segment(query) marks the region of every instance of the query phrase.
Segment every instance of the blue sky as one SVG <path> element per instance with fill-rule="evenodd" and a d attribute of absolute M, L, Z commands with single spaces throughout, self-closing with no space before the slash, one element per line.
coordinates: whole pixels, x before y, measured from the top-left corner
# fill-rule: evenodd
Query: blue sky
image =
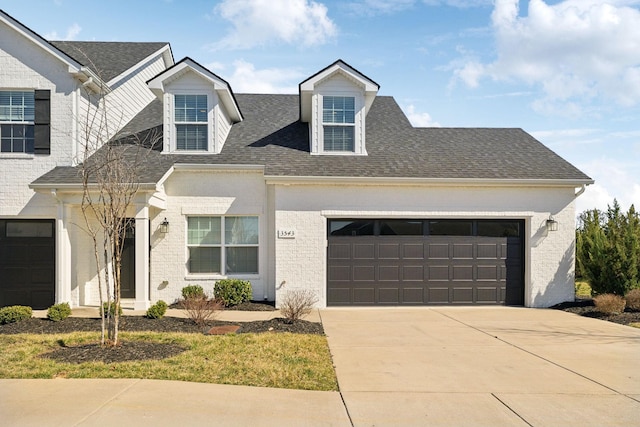
<path fill-rule="evenodd" d="M 525 130 L 597 181 L 577 201 L 578 212 L 595 207 L 605 209 L 616 197 L 624 209 L 640 203 L 640 0 L 344 0 L 340 1 L 280 0 L 168 0 L 142 1 L 0 0 L 0 8 L 44 37 L 53 40 L 140 41 L 170 41 L 176 61 L 188 55 L 228 81 L 236 93 L 295 93 L 299 82 L 338 59 L 342 59 L 381 85 L 380 95 L 393 95 L 415 126 L 472 127 L 517 127 Z"/>

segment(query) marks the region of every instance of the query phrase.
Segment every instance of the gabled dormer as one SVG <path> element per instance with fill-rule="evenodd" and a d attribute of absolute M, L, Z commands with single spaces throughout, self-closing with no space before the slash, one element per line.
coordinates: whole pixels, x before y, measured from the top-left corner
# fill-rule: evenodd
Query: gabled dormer
<path fill-rule="evenodd" d="M 340 59 L 299 84 L 300 100 L 300 121 L 309 123 L 310 141 L 310 152 L 314 155 L 326 154 L 333 155 L 366 155 L 366 117 L 379 89 L 379 85 Z"/>
<path fill-rule="evenodd" d="M 149 87 L 163 103 L 163 153 L 208 154 L 219 154 L 233 124 L 244 120 L 230 86 L 226 81 L 191 59 L 186 58 L 147 82 Z"/>

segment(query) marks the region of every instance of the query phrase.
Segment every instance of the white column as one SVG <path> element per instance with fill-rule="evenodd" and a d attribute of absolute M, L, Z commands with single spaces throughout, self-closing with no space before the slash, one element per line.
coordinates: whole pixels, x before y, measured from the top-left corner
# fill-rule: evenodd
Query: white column
<path fill-rule="evenodd" d="M 58 201 L 57 212 L 55 227 L 56 232 L 55 247 L 56 254 L 55 291 L 55 303 L 68 302 L 72 307 L 77 305 L 79 301 L 71 301 L 71 245 L 66 223 L 67 213 L 67 207 L 62 201 Z"/>
<path fill-rule="evenodd" d="M 135 294 L 134 309 L 139 310 L 147 309 L 150 305 L 149 284 L 149 248 L 150 244 L 149 227 L 149 207 L 145 204 L 136 204 L 135 229 Z"/>

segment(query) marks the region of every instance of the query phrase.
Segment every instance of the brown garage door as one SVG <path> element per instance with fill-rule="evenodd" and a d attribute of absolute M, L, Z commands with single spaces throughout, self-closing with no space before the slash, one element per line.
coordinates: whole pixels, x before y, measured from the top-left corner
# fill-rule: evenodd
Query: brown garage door
<path fill-rule="evenodd" d="M 54 303 L 55 280 L 55 247 L 54 220 L 0 220 L 0 307 L 12 305 L 23 305 L 30 306 L 35 309 L 46 309 Z"/>
<path fill-rule="evenodd" d="M 491 304 L 524 305 L 523 220 L 372 220 L 330 219 L 328 225 L 328 305 L 414 305 L 437 304 Z"/>

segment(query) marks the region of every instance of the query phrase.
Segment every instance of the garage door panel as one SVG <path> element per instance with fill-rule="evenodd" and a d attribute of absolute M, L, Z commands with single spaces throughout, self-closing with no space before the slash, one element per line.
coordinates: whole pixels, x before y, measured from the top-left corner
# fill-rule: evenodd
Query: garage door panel
<path fill-rule="evenodd" d="M 329 260 L 336 260 L 340 259 L 345 260 L 351 260 L 351 245 L 348 243 L 332 243 L 329 247 Z"/>
<path fill-rule="evenodd" d="M 488 304 L 493 303 L 499 303 L 500 288 L 496 287 L 476 287 L 477 294 L 476 298 L 478 303 Z"/>
<path fill-rule="evenodd" d="M 400 266 L 395 265 L 395 266 L 378 266 L 379 272 L 379 281 L 388 281 L 397 282 L 401 281 L 400 272 Z"/>
<path fill-rule="evenodd" d="M 473 287 L 467 287 L 465 288 L 461 287 L 454 287 L 452 290 L 452 303 L 470 304 L 473 303 Z"/>
<path fill-rule="evenodd" d="M 375 245 L 372 243 L 362 244 L 358 243 L 353 245 L 353 259 L 365 259 L 370 260 L 375 259 Z"/>
<path fill-rule="evenodd" d="M 450 265 L 427 265 L 428 275 L 428 281 L 449 281 L 449 275 Z"/>
<path fill-rule="evenodd" d="M 363 304 L 370 305 L 375 303 L 375 288 L 372 286 L 368 287 L 358 287 L 353 289 L 353 302 L 356 304 Z"/>
<path fill-rule="evenodd" d="M 400 244 L 396 243 L 392 244 L 388 243 L 382 243 L 378 245 L 378 259 L 385 259 L 400 260 Z"/>
<path fill-rule="evenodd" d="M 334 265 L 329 268 L 328 275 L 329 281 L 344 282 L 349 282 L 352 280 L 351 275 L 351 266 L 346 266 Z"/>
<path fill-rule="evenodd" d="M 429 303 L 442 304 L 447 304 L 450 302 L 449 291 L 449 286 L 445 287 L 429 287 L 427 292 L 429 296 L 428 301 Z"/>
<path fill-rule="evenodd" d="M 397 287 L 385 288 L 381 287 L 379 290 L 378 299 L 381 304 L 398 304 L 400 301 L 400 297 L 399 299 L 400 292 Z"/>
<path fill-rule="evenodd" d="M 375 276 L 375 269 L 376 269 L 374 265 L 368 265 L 364 266 L 353 266 L 353 281 L 357 282 L 362 281 L 370 282 L 375 281 L 376 277 Z"/>
<path fill-rule="evenodd" d="M 424 281 L 424 267 L 421 265 L 402 265 L 402 280 L 406 282 L 409 281 L 417 281 L 421 282 Z"/>
<path fill-rule="evenodd" d="M 452 245 L 453 247 L 453 259 L 473 259 L 473 244 L 469 243 L 457 243 Z"/>
<path fill-rule="evenodd" d="M 49 264 L 51 259 L 53 259 L 54 255 L 54 248 L 50 245 L 31 245 L 28 249 L 28 258 L 29 262 L 33 265 L 42 264 L 42 263 Z"/>
<path fill-rule="evenodd" d="M 413 259 L 411 260 L 420 259 L 424 259 L 424 247 L 423 243 L 408 243 L 402 245 L 402 249 L 403 259 Z"/>
<path fill-rule="evenodd" d="M 334 304 L 341 305 L 348 305 L 352 303 L 351 291 L 351 287 L 345 287 L 339 288 L 335 287 L 328 290 L 328 298 L 330 302 L 331 300 Z"/>
<path fill-rule="evenodd" d="M 473 265 L 453 265 L 452 268 L 452 282 L 461 281 L 473 281 Z"/>
<path fill-rule="evenodd" d="M 498 253 L 499 248 L 495 244 L 491 243 L 477 243 L 477 259 L 496 259 L 500 258 Z"/>
<path fill-rule="evenodd" d="M 402 302 L 408 304 L 422 304 L 425 302 L 424 295 L 424 287 L 404 287 L 402 290 Z"/>
<path fill-rule="evenodd" d="M 501 276 L 499 266 L 495 265 L 477 265 L 476 269 L 477 273 L 477 281 L 499 281 Z"/>
<path fill-rule="evenodd" d="M 445 243 L 432 243 L 428 245 L 428 257 L 431 259 L 449 259 L 449 244 Z"/>
<path fill-rule="evenodd" d="M 53 268 L 34 268 L 30 270 L 31 278 L 31 283 L 35 285 L 47 285 L 54 281 L 54 272 Z"/>

